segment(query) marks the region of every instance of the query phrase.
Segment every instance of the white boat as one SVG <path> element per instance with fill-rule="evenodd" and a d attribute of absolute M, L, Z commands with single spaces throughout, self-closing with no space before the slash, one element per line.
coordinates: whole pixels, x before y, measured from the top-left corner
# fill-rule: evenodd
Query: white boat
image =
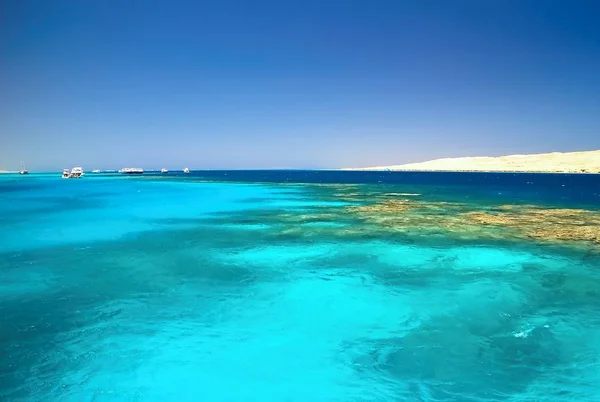
<path fill-rule="evenodd" d="M 168 173 L 168 170 L 166 168 L 162 168 L 164 169 L 161 169 L 161 173 Z"/>
<path fill-rule="evenodd" d="M 101 173 L 101 170 L 95 169 L 96 170 L 92 170 L 92 173 Z"/>
<path fill-rule="evenodd" d="M 75 167 L 71 170 L 70 174 L 72 178 L 79 178 L 83 176 L 84 174 L 82 167 Z"/>
<path fill-rule="evenodd" d="M 119 173 L 124 174 L 130 174 L 128 175 L 135 174 L 143 174 L 144 172 L 145 171 L 141 168 L 124 168 L 119 170 Z"/>
<path fill-rule="evenodd" d="M 23 162 L 21 162 L 21 167 L 19 173 L 22 175 L 30 173 L 25 168 L 25 166 Z"/>
<path fill-rule="evenodd" d="M 80 167 L 75 167 L 70 170 L 68 169 L 64 169 L 62 174 L 62 178 L 80 178 L 85 175 L 84 174 L 83 169 Z"/>
<path fill-rule="evenodd" d="M 189 173 L 190 172 L 188 168 L 187 167 L 183 169 L 184 174 L 185 173 Z"/>

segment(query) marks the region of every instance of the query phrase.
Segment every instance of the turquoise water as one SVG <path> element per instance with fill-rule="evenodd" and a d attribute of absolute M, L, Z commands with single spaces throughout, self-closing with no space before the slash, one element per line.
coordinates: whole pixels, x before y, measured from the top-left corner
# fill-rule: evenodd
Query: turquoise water
<path fill-rule="evenodd" d="M 361 218 L 346 214 L 347 207 L 367 203 L 374 193 L 417 193 L 435 200 L 463 201 L 473 205 L 514 200 L 548 206 L 598 207 L 598 179 L 541 178 L 539 188 L 505 177 L 481 186 L 437 182 L 399 175 L 388 182 L 368 176 L 344 176 L 343 185 L 317 185 L 319 178 L 282 180 L 278 173 L 270 179 L 262 172 L 234 178 L 221 176 L 116 177 L 88 176 L 80 180 L 62 180 L 53 176 L 0 176 L 0 399 L 4 401 L 383 401 L 600 401 L 600 254 L 593 248 L 564 247 L 537 242 L 459 239 L 445 232 L 429 237 L 361 230 Z"/>

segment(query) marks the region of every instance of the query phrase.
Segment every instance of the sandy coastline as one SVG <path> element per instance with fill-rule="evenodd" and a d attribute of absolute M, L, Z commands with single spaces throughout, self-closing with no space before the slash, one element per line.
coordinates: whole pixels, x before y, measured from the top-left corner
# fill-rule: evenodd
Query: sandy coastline
<path fill-rule="evenodd" d="M 548 173 L 600 173 L 600 150 L 592 151 L 562 153 L 558 152 L 542 154 L 520 155 L 513 155 L 497 157 L 464 157 L 439 159 L 425 162 L 400 165 L 383 166 L 360 168 L 348 168 L 342 170 L 380 170 L 403 171 L 446 171 L 469 172 L 525 172 Z"/>

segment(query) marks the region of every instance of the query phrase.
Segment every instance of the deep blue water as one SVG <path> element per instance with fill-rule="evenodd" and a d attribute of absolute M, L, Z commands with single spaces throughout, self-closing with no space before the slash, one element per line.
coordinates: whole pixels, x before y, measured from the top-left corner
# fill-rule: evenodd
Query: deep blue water
<path fill-rule="evenodd" d="M 600 175 L 578 175 L 300 171 L 208 171 L 137 177 L 89 175 L 79 180 L 61 180 L 58 175 L 0 176 L 0 401 L 391 401 L 600 401 L 600 254 L 570 247 L 558 248 L 530 241 L 508 243 L 486 238 L 465 242 L 444 234 L 426 240 L 371 232 L 362 237 L 348 236 L 348 231 L 360 229 L 361 221 L 346 217 L 345 206 L 368 203 L 372 193 L 418 193 L 425 200 L 473 205 L 528 204 L 552 207 L 600 210 Z M 325 208 L 334 217 L 325 223 L 309 218 Z M 336 198 L 340 188 L 352 194 L 352 200 Z"/>
<path fill-rule="evenodd" d="M 233 170 L 229 171 L 194 171 L 187 175 L 180 172 L 169 172 L 169 177 L 194 180 L 232 181 L 245 182 L 290 183 L 391 184 L 409 186 L 424 186 L 439 191 L 442 186 L 452 195 L 465 191 L 463 195 L 504 198 L 511 200 L 515 199 L 546 203 L 563 203 L 583 205 L 594 207 L 600 207 L 600 175 L 572 174 L 494 173 L 426 172 L 348 171 L 330 171 L 298 170 L 294 171 L 268 170 L 260 171 Z M 163 176 L 156 174 L 152 176 Z"/>

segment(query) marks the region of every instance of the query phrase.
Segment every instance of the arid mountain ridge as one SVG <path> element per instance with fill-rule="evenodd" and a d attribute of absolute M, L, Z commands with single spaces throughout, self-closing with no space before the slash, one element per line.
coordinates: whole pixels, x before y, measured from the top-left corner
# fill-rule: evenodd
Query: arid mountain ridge
<path fill-rule="evenodd" d="M 437 159 L 425 162 L 398 165 L 343 169 L 347 170 L 381 170 L 404 171 L 461 171 L 465 172 L 472 171 L 523 172 L 568 173 L 600 173 L 600 150 L 593 151 L 573 152 L 562 153 L 558 152 L 540 154 L 520 155 L 512 155 L 496 157 L 465 157 Z"/>

